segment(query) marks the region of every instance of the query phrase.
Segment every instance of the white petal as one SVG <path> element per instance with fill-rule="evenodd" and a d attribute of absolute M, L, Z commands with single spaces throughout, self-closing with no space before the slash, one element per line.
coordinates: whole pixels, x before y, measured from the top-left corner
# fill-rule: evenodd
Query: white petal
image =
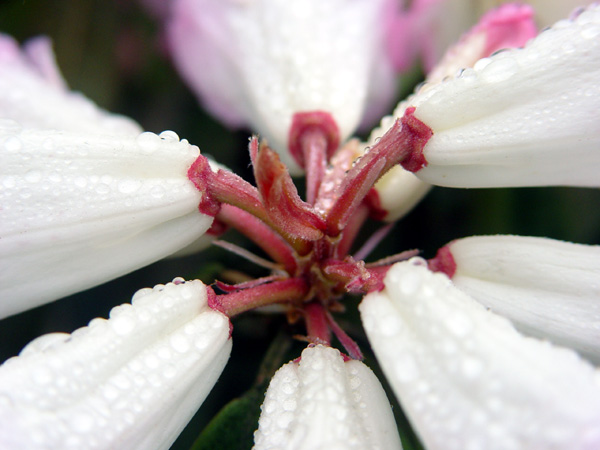
<path fill-rule="evenodd" d="M 392 77 L 373 73 L 378 70 L 392 71 L 390 64 L 378 64 L 376 57 L 381 56 L 383 45 L 383 30 L 380 26 L 383 0 L 330 1 L 310 0 L 233 2 L 182 0 L 175 4 L 174 14 L 170 29 L 170 40 L 175 59 L 188 82 L 194 87 L 211 110 L 232 124 L 248 123 L 269 141 L 270 145 L 279 152 L 287 166 L 296 171 L 298 167 L 287 151 L 288 134 L 294 113 L 319 110 L 331 113 L 339 128 L 341 141 L 345 140 L 358 126 L 366 106 L 367 96 L 373 94 L 372 83 L 393 82 Z"/>
<path fill-rule="evenodd" d="M 159 136 L 149 133 L 129 137 L 105 136 L 23 129 L 4 124 L 0 128 L 0 279 L 0 317 L 4 317 L 101 283 L 153 262 L 178 250 L 201 236 L 211 226 L 212 218 L 198 212 L 201 194 L 187 178 L 187 170 L 199 154 L 199 149 L 187 142 L 174 139 L 172 132 Z"/>
<path fill-rule="evenodd" d="M 444 57 L 427 76 L 426 82 L 416 92 L 422 92 L 440 83 L 445 77 L 452 76 L 461 68 L 470 67 L 479 59 L 500 48 L 516 46 L 522 46 L 536 31 L 531 19 L 531 9 L 523 5 L 510 4 L 493 10 L 483 17 L 478 24 L 462 37 L 458 43 L 447 51 Z M 384 219 L 391 222 L 399 219 L 413 208 L 429 190 L 430 185 L 421 181 L 413 174 L 396 166 L 382 177 L 375 186 L 381 210 L 386 214 Z M 371 133 L 368 146 L 372 146 L 393 124 L 396 119 L 403 116 L 407 107 L 411 105 L 415 95 L 398 104 L 392 116 L 382 118 L 380 126 Z M 440 8 L 435 8 L 429 3 L 426 8 L 437 9 L 441 12 Z"/>
<path fill-rule="evenodd" d="M 83 132 L 136 135 L 142 131 L 139 125 L 130 119 L 105 112 L 80 94 L 68 91 L 58 69 L 55 64 L 50 42 L 47 38 L 37 38 L 28 42 L 23 53 L 17 43 L 9 36 L 0 34 L 0 119 L 10 119 L 18 121 L 22 126 L 40 129 L 59 129 L 67 131 L 79 131 Z"/>
<path fill-rule="evenodd" d="M 434 133 L 423 151 L 429 165 L 416 173 L 422 180 L 439 185 L 461 187 L 487 187 L 553 185 L 600 186 L 600 152 L 596 151 L 600 143 L 600 38 L 600 6 L 594 6 L 571 21 L 560 22 L 531 41 L 525 48 L 506 51 L 476 63 L 474 69 L 467 69 L 458 77 L 419 93 L 410 102 L 416 107 L 415 116 L 432 128 Z"/>
<path fill-rule="evenodd" d="M 271 381 L 263 405 L 258 429 L 255 433 L 255 449 L 328 449 L 332 448 L 383 449 L 401 449 L 401 444 L 389 403 L 379 382 L 371 370 L 361 362 L 354 360 L 345 362 L 339 351 L 319 345 L 304 350 L 299 362 L 291 362 L 280 368 Z"/>
<path fill-rule="evenodd" d="M 416 206 L 429 191 L 432 186 L 419 180 L 415 175 L 399 166 L 395 166 L 389 171 L 375 184 L 374 189 L 378 196 L 379 203 L 378 207 L 387 213 L 383 219 L 388 222 L 393 222 L 401 218 Z"/>
<path fill-rule="evenodd" d="M 411 422 L 428 449 L 503 449 L 594 449 L 600 447 L 600 373 L 572 351 L 520 335 L 506 319 L 492 313 L 452 285 L 451 281 L 442 273 L 434 274 L 427 269 L 425 261 L 416 258 L 393 266 L 385 277 L 385 290 L 366 296 L 360 306 L 363 324 L 380 363 Z"/>
<path fill-rule="evenodd" d="M 512 320 L 520 330 L 535 336 L 550 338 L 554 342 L 569 346 L 593 356 L 595 360 L 600 360 L 600 254 L 600 247 L 581 245 L 540 238 L 512 236 L 480 236 L 457 240 L 448 245 L 456 266 L 456 271 L 452 279 L 455 285 L 486 306 Z"/>
<path fill-rule="evenodd" d="M 186 283 L 162 285 L 137 292 L 131 303 L 112 308 L 109 320 L 95 319 L 71 335 L 43 337 L 26 347 L 20 356 L 9 360 L 0 367 L 0 447 L 14 449 L 88 449 L 167 449 L 194 414 L 218 378 L 230 354 L 229 319 L 206 305 L 206 288 L 199 280 Z"/>

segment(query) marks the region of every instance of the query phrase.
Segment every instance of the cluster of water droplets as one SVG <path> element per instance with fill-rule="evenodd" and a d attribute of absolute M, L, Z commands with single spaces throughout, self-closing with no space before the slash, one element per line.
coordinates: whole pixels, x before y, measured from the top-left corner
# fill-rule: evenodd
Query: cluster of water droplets
<path fill-rule="evenodd" d="M 193 380 L 193 373 L 203 370 L 210 358 L 229 338 L 229 322 L 225 316 L 209 309 L 206 304 L 206 287 L 199 281 L 185 283 L 179 278 L 172 283 L 138 291 L 134 296 L 131 304 L 123 304 L 112 309 L 108 320 L 96 319 L 71 334 L 57 333 L 40 337 L 28 345 L 19 356 L 6 361 L 0 376 L 0 401 L 15 408 L 27 410 L 27 414 L 16 416 L 11 423 L 17 430 L 21 426 L 27 426 L 32 447 L 43 446 L 58 446 L 70 448 L 104 448 L 118 436 L 137 423 L 143 423 L 147 411 L 162 411 L 155 403 L 187 394 L 187 383 L 173 385 L 172 379 L 181 379 L 184 373 L 187 380 Z M 42 420 L 25 425 L 19 422 L 20 418 L 33 418 L 36 413 Z"/>
<path fill-rule="evenodd" d="M 319 345 L 304 350 L 299 362 L 291 362 L 281 368 L 272 379 L 261 408 L 262 412 L 259 422 L 259 429 L 255 434 L 256 448 L 278 448 L 288 445 L 309 445 L 313 442 L 334 447 L 341 446 L 345 448 L 380 448 L 381 442 L 387 439 L 382 432 L 388 424 L 393 429 L 385 431 L 394 433 L 395 426 L 389 408 L 383 409 L 390 413 L 387 421 L 375 416 L 372 412 L 386 406 L 387 401 L 379 383 L 371 371 L 359 361 L 345 361 L 338 350 Z M 320 432 L 322 428 L 327 428 L 327 434 Z"/>
<path fill-rule="evenodd" d="M 0 175 L 0 200 L 3 204 L 4 216 L 2 227 L 6 232 L 41 228 L 118 214 L 132 214 L 136 211 L 152 209 L 184 202 L 192 212 L 201 195 L 187 178 L 187 169 L 199 154 L 198 148 L 180 140 L 173 131 L 162 132 L 160 136 L 149 132 L 130 137 L 56 132 L 51 133 L 19 128 L 14 121 L 0 125 L 0 145 L 4 156 L 3 171 Z"/>
<path fill-rule="evenodd" d="M 427 446 L 452 449 L 517 448 L 520 443 L 535 442 L 543 434 L 548 448 L 564 448 L 593 423 L 596 412 L 591 407 L 587 412 L 588 419 L 574 424 L 571 410 L 575 398 L 584 399 L 587 391 L 583 388 L 549 395 L 547 387 L 539 385 L 539 370 L 549 374 L 559 365 L 567 377 L 576 376 L 582 385 L 594 384 L 593 368 L 579 358 L 575 352 L 554 347 L 549 343 L 527 338 L 517 333 L 509 321 L 491 312 L 454 287 L 444 273 L 433 274 L 427 270 L 425 260 L 414 259 L 391 268 L 386 279 L 386 289 L 380 294 L 369 294 L 361 308 L 363 323 L 386 374 L 415 427 L 421 431 Z M 514 367 L 519 369 L 519 376 L 514 376 Z M 596 400 L 584 400 L 592 406 Z"/>

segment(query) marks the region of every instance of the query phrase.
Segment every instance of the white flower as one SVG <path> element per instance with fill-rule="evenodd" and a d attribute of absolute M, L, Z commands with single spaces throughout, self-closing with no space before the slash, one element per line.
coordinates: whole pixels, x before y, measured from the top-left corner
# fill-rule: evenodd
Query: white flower
<path fill-rule="evenodd" d="M 600 287 L 597 281 L 600 277 L 600 247 L 568 243 L 544 238 L 512 236 L 479 236 L 455 240 L 439 251 L 439 269 L 446 272 L 456 286 L 486 306 L 512 320 L 519 329 L 533 336 L 550 338 L 553 342 L 568 346 L 593 359 L 597 362 L 600 358 Z"/>
<path fill-rule="evenodd" d="M 600 143 L 598 122 L 600 107 L 600 60 L 597 56 L 600 50 L 600 9 L 596 6 L 590 8 L 571 21 L 562 21 L 542 33 L 524 48 L 505 51 L 477 62 L 473 69 L 466 69 L 455 78 L 421 91 L 411 99 L 411 105 L 415 107 L 414 116 L 431 128 L 433 135 L 423 150 L 420 161 L 411 168 L 423 181 L 444 186 L 466 187 L 542 186 L 546 185 L 599 186 L 600 153 L 596 151 Z"/>
<path fill-rule="evenodd" d="M 398 449 L 402 446 L 388 401 L 380 383 L 369 368 L 358 360 L 345 360 L 337 349 L 318 345 L 304 350 L 299 362 L 293 361 L 280 368 L 274 376 L 265 395 L 258 429 L 255 433 L 255 449 L 315 449 L 319 448 Z"/>
<path fill-rule="evenodd" d="M 419 93 L 439 84 L 447 78 L 454 77 L 457 72 L 473 66 L 479 60 L 489 56 L 500 49 L 517 47 L 521 47 L 538 33 L 533 22 L 533 11 L 530 7 L 523 5 L 509 4 L 490 11 L 452 47 L 448 49 L 441 61 L 428 73 L 425 81 L 414 95 L 401 102 L 396 108 L 392 116 L 382 118 L 380 126 L 372 131 L 366 146 L 373 146 L 393 124 L 395 120 L 403 116 L 407 108 L 411 106 Z M 418 178 L 410 172 L 397 165 L 384 175 L 374 187 L 377 197 L 378 205 L 384 220 L 391 222 L 398 220 L 413 208 L 432 187 Z"/>
<path fill-rule="evenodd" d="M 350 355 L 360 358 L 358 346 L 333 319 L 341 292 L 368 292 L 360 306 L 364 326 L 372 346 L 403 408 L 427 448 L 573 448 L 590 449 L 600 446 L 600 377 L 598 370 L 573 351 L 520 334 L 502 314 L 514 319 L 521 329 L 597 355 L 596 287 L 576 288 L 596 277 L 597 269 L 551 263 L 548 275 L 570 273 L 566 284 L 536 273 L 547 259 L 562 258 L 596 265 L 598 249 L 529 238 L 473 238 L 452 243 L 429 265 L 452 275 L 457 283 L 428 269 L 424 260 L 415 259 L 390 266 L 395 257 L 371 266 L 348 255 L 357 231 L 372 210 L 363 201 L 394 153 L 383 147 L 391 142 L 406 151 L 404 164 L 430 183 L 468 186 L 559 184 L 597 185 L 598 70 L 599 7 L 595 5 L 571 22 L 561 22 L 521 50 L 508 51 L 483 60 L 454 79 L 443 81 L 437 75 L 396 111 L 431 132 L 415 137 L 410 126 L 393 125 L 397 135 L 385 137 L 352 166 L 353 143 L 341 150 L 339 165 L 312 178 L 314 203 L 302 201 L 277 155 L 253 139 L 250 146 L 258 189 L 230 174 L 197 171 L 190 178 L 214 180 L 211 192 L 195 190 L 187 172 L 200 151 L 169 132 L 161 135 L 106 129 L 63 128 L 60 122 L 43 125 L 44 114 L 18 127 L 14 122 L 2 122 L 0 184 L 7 199 L 0 248 L 3 257 L 2 288 L 21 301 L 7 300 L 5 315 L 97 283 L 175 251 L 206 231 L 213 219 L 197 211 L 200 201 L 223 201 L 222 221 L 238 228 L 275 260 L 275 264 L 249 254 L 249 258 L 272 269 L 272 276 L 232 286 L 219 284 L 228 295 L 212 296 L 200 282 L 173 284 L 135 295 L 133 306 L 114 309 L 108 321 L 95 321 L 66 340 L 56 336 L 46 337 L 0 368 L 0 443 L 10 447 L 55 446 L 168 447 L 212 386 L 230 352 L 229 321 L 212 307 L 232 315 L 264 305 L 284 303 L 290 320 L 304 319 L 308 342 L 330 344 L 334 333 Z M 268 389 L 255 447 L 317 448 L 323 445 L 393 448 L 400 446 L 382 388 L 362 362 L 346 362 L 337 350 L 320 345 L 306 349 L 301 360 L 282 367 Z M 249 121 L 284 148 L 294 113 L 317 107 L 312 98 L 282 92 L 290 75 L 280 67 L 257 71 L 277 62 L 277 48 L 289 31 L 305 39 L 298 53 L 288 53 L 324 65 L 333 84 L 340 75 L 340 61 L 327 60 L 319 34 L 277 26 L 290 4 L 264 2 L 213 4 L 223 31 L 238 26 L 242 37 L 230 58 L 213 55 L 216 72 L 240 60 L 242 77 L 210 80 L 236 88 L 214 92 L 224 115 L 237 105 L 230 122 Z M 338 38 L 353 44 L 361 62 L 376 39 L 347 25 L 352 17 L 359 24 L 372 23 L 374 10 L 361 0 L 344 9 L 335 0 Z M 346 137 L 358 122 L 368 90 L 369 63 L 356 78 L 358 91 L 341 110 L 331 99 L 346 89 L 317 91 L 325 104 Z M 41 65 L 42 80 L 71 107 L 56 117 L 67 117 L 78 108 L 48 65 Z M 396 196 L 393 214 L 400 214 L 414 203 L 414 196 Z M 329 6 L 292 3 L 293 13 L 313 13 Z M 292 72 L 300 81 L 291 87 L 305 90 L 302 65 Z M 561 156 L 575 140 L 577 161 Z M 548 311 L 536 301 L 547 294 L 553 314 Z M 571 332 L 573 320 L 585 323 L 585 329 Z M 105 114 L 93 108 L 92 117 L 105 118 Z M 31 75 L 31 65 L 23 63 L 24 74 Z M 223 40 L 219 51 L 231 50 Z M 11 118 L 17 101 L 4 117 Z M 480 253 L 493 250 L 491 259 Z"/>
<path fill-rule="evenodd" d="M 228 359 L 231 348 L 229 318 L 208 308 L 206 287 L 199 281 L 185 282 L 177 278 L 173 283 L 140 290 L 133 296 L 131 304 L 124 304 L 112 309 L 108 320 L 98 318 L 71 334 L 56 333 L 40 337 L 24 348 L 20 355 L 5 362 L 0 368 L 0 448 L 16 449 L 168 449 L 199 407 L 219 376 Z"/>
<path fill-rule="evenodd" d="M 474 448 L 497 449 L 591 449 L 600 446 L 600 372 L 572 351 L 519 334 L 509 321 L 491 312 L 455 287 L 444 274 L 434 274 L 427 269 L 425 261 L 417 258 L 395 265 L 386 275 L 384 291 L 369 294 L 363 299 L 360 308 L 365 330 L 388 379 L 415 429 L 428 449 L 457 449 Z"/>
<path fill-rule="evenodd" d="M 128 119 L 112 116 L 100 110 L 88 100 L 65 89 L 59 81 L 58 69 L 50 64 L 41 74 L 27 60 L 10 37 L 0 36 L 0 82 L 0 142 L 0 317 L 5 317 L 107 281 L 160 259 L 182 248 L 204 234 L 212 222 L 212 218 L 198 211 L 201 194 L 187 178 L 187 170 L 201 152 L 169 130 L 158 136 L 150 132 L 140 133 L 136 124 Z M 28 44 L 38 50 L 35 54 L 45 62 L 54 60 L 46 40 Z M 48 71 L 55 77 L 44 76 Z"/>

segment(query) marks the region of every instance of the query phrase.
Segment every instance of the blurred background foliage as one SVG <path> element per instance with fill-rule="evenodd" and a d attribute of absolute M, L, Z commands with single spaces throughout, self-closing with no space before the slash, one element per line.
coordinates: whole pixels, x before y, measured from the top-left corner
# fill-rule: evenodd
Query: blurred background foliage
<path fill-rule="evenodd" d="M 178 76 L 170 62 L 162 33 L 160 12 L 151 12 L 134 0 L 6 0 L 0 3 L 0 31 L 13 35 L 20 42 L 37 35 L 47 35 L 52 38 L 58 63 L 69 86 L 74 90 L 80 91 L 106 109 L 133 117 L 147 130 L 157 132 L 170 128 L 247 179 L 251 179 L 247 151 L 248 130 L 229 131 L 204 112 Z M 574 242 L 600 244 L 600 192 L 591 189 L 545 188 L 466 190 L 435 188 L 407 217 L 401 220 L 369 259 L 373 260 L 397 252 L 414 248 L 422 249 L 424 257 L 433 257 L 437 248 L 456 238 L 478 234 L 515 234 L 550 237 Z M 104 285 L 2 321 L 0 325 L 0 361 L 17 354 L 23 346 L 40 334 L 57 331 L 71 332 L 95 317 L 107 317 L 110 308 L 127 301 L 137 289 L 169 281 L 178 275 L 187 278 L 199 277 L 208 284 L 231 268 L 255 276 L 264 276 L 264 271 L 219 248 L 211 248 L 199 254 L 185 258 L 164 260 Z M 304 344 L 275 338 L 282 328 L 288 337 L 304 330 L 286 325 L 281 317 L 249 314 L 234 321 L 234 348 L 231 360 L 215 389 L 177 443 L 175 448 L 188 448 L 206 424 L 225 403 L 241 395 L 254 386 L 251 397 L 241 408 L 249 408 L 256 416 L 265 386 L 265 377 L 283 362 L 298 356 Z M 377 373 L 378 369 L 362 333 L 356 310 L 359 298 L 350 298 L 348 311 L 340 321 L 366 352 L 367 362 Z M 259 250 L 229 232 L 226 239 L 239 243 L 260 254 Z M 248 448 L 249 429 L 244 440 L 233 439 L 233 447 Z M 365 237 L 380 225 L 371 222 L 365 229 Z M 412 90 L 413 78 L 403 84 L 404 92 Z M 275 343 L 266 362 L 261 363 L 271 342 Z M 396 403 L 395 409 L 402 428 L 406 427 Z M 413 448 L 414 442 L 407 442 L 406 448 Z M 226 420 L 236 420 L 234 413 Z M 260 366 L 263 374 L 257 379 Z"/>

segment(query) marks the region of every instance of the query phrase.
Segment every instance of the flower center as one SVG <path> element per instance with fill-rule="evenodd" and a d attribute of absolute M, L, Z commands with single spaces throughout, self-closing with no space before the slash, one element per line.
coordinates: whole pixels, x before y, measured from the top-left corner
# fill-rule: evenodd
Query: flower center
<path fill-rule="evenodd" d="M 414 108 L 410 108 L 369 151 L 360 156 L 358 141 L 350 141 L 337 150 L 339 138 L 335 120 L 327 113 L 318 111 L 298 114 L 294 117 L 289 139 L 293 155 L 307 170 L 307 192 L 305 201 L 301 199 L 286 167 L 280 162 L 278 154 L 253 137 L 249 146 L 256 187 L 230 172 L 222 170 L 213 173 L 205 157 L 200 156 L 189 169 L 188 176 L 203 195 L 199 208 L 202 213 L 214 216 L 218 228 L 224 225 L 236 229 L 257 244 L 274 261 L 263 264 L 271 268 L 271 276 L 232 286 L 221 283 L 216 284 L 225 294 L 211 296 L 210 305 L 231 317 L 245 311 L 274 303 L 286 304 L 289 321 L 303 319 L 306 325 L 308 341 L 328 344 L 333 331 L 352 357 L 359 357 L 360 350 L 335 322 L 331 313 L 343 310 L 340 298 L 346 293 L 366 293 L 383 288 L 383 277 L 392 263 L 414 254 L 400 255 L 376 263 L 366 264 L 361 259 L 385 232 L 367 242 L 365 251 L 361 251 L 356 259 L 348 255 L 360 229 L 371 213 L 380 216 L 381 211 L 374 208 L 369 196 L 376 181 L 395 164 L 421 162 L 423 147 L 432 134 L 431 129 L 413 116 Z"/>

